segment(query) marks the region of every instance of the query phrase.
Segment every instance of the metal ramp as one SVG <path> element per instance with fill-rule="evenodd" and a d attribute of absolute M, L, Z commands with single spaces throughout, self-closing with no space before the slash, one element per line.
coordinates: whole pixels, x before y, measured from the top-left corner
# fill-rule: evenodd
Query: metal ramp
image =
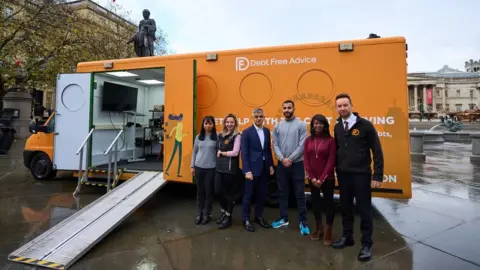
<path fill-rule="evenodd" d="M 68 268 L 130 215 L 166 183 L 161 172 L 143 172 L 107 193 L 84 208 L 42 234 L 23 246 L 11 253 L 8 257 L 10 261 L 45 267 L 53 269 L 64 269 Z"/>

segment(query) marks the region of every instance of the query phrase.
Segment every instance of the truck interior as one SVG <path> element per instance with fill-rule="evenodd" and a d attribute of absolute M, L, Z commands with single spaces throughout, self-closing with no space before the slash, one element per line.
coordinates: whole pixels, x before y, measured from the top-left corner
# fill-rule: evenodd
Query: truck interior
<path fill-rule="evenodd" d="M 163 171 L 163 146 L 164 136 L 163 131 L 165 95 L 165 68 L 156 68 L 154 69 L 144 69 L 95 73 L 93 85 L 93 98 L 91 114 L 91 121 L 95 131 L 92 136 L 91 166 L 100 169 L 108 169 L 108 157 L 103 154 L 122 128 L 124 131 L 118 141 L 118 168 L 130 171 Z"/>

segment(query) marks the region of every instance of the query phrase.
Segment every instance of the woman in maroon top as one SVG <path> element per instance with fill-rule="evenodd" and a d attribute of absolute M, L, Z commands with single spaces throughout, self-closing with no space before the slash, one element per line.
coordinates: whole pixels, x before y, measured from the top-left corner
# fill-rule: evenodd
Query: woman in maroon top
<path fill-rule="evenodd" d="M 312 202 L 316 221 L 316 229 L 310 236 L 311 239 L 317 241 L 322 237 L 325 231 L 324 245 L 330 246 L 332 242 L 332 228 L 335 212 L 335 207 L 333 199 L 335 182 L 334 172 L 334 168 L 336 156 L 336 149 L 335 142 L 329 131 L 329 124 L 325 116 L 318 114 L 312 118 L 310 132 L 310 136 L 305 140 L 304 147 L 304 164 L 306 172 L 308 176 L 311 189 Z M 322 203 L 326 210 L 326 230 L 324 231 L 321 211 Z M 321 200 L 320 189 L 323 194 L 323 204 Z"/>

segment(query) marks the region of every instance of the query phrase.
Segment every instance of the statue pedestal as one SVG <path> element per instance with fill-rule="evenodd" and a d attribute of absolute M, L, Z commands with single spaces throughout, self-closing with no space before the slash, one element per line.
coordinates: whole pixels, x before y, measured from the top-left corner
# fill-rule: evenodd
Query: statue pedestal
<path fill-rule="evenodd" d="M 472 154 L 470 157 L 470 159 L 471 163 L 475 163 L 480 164 L 480 133 L 472 133 L 474 134 L 470 134 L 470 136 L 472 140 Z"/>
<path fill-rule="evenodd" d="M 411 160 L 424 162 L 426 159 L 426 155 L 425 155 L 423 147 L 424 133 L 423 131 L 410 131 L 410 152 Z"/>
<path fill-rule="evenodd" d="M 6 109 L 10 108 L 19 110 L 18 118 L 12 118 L 10 125 L 11 128 L 15 129 L 16 132 L 15 135 L 16 138 L 25 139 L 30 136 L 29 125 L 31 120 L 30 117 L 31 115 L 33 98 L 29 93 L 21 91 L 18 92 L 12 91 L 7 93 L 3 98 L 3 108 Z"/>

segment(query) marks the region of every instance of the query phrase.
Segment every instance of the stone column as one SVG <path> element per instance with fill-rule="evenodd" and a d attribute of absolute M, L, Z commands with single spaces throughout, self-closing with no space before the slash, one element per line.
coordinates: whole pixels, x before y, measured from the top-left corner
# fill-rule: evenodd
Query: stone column
<path fill-rule="evenodd" d="M 17 118 L 13 118 L 10 124 L 10 127 L 15 129 L 16 132 L 15 135 L 16 138 L 24 139 L 28 138 L 31 134 L 29 129 L 29 125 L 31 120 L 30 118 L 32 111 L 32 104 L 33 100 L 32 96 L 28 93 L 24 92 L 7 92 L 3 98 L 3 109 L 18 109 L 19 114 Z"/>
<path fill-rule="evenodd" d="M 444 112 L 446 109 L 446 92 L 447 90 L 445 86 L 442 90 L 442 105 Z"/>
<path fill-rule="evenodd" d="M 434 86 L 432 85 L 431 89 L 432 93 L 432 111 L 434 112 L 438 111 L 436 109 L 436 98 L 435 94 L 436 90 Z"/>
<path fill-rule="evenodd" d="M 469 136 L 472 138 L 472 154 L 470 157 L 471 164 L 472 163 L 476 163 L 480 164 L 480 133 L 473 133 Z"/>
<path fill-rule="evenodd" d="M 427 88 L 425 84 L 423 87 L 423 108 L 426 113 L 427 111 L 427 105 L 428 107 L 427 100 L 427 95 L 426 90 Z"/>
<path fill-rule="evenodd" d="M 423 147 L 424 133 L 423 131 L 410 131 L 410 152 L 411 160 L 416 161 L 422 161 L 422 162 L 426 160 L 426 155 L 425 155 Z"/>
<path fill-rule="evenodd" d="M 419 111 L 418 104 L 418 96 L 417 89 L 418 89 L 417 85 L 414 85 L 414 111 Z"/>

